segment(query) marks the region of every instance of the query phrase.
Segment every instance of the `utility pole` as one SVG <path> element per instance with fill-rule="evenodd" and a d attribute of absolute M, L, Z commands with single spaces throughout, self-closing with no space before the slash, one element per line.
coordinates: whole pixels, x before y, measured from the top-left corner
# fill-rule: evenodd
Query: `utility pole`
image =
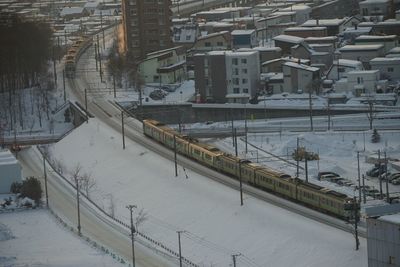
<path fill-rule="evenodd" d="M 359 155 L 359 151 L 357 151 L 357 163 L 358 169 L 357 167 L 358 171 L 358 183 L 359 191 L 358 189 L 359 193 L 359 199 L 361 203 L 361 186 L 360 171 L 360 166 Z"/>
<path fill-rule="evenodd" d="M 124 113 L 122 109 L 121 114 L 122 130 L 122 137 L 123 145 L 123 149 L 125 149 L 125 141 L 124 126 Z"/>
<path fill-rule="evenodd" d="M 366 201 L 365 186 L 365 176 L 363 173 L 362 178 L 362 182 L 363 190 L 362 188 L 363 194 L 363 202 L 365 205 Z"/>
<path fill-rule="evenodd" d="M 233 267 L 236 267 L 236 258 L 242 254 L 234 254 L 233 256 L 232 254 L 233 263 Z"/>
<path fill-rule="evenodd" d="M 328 121 L 328 132 L 330 129 L 330 123 L 331 119 L 330 110 L 330 102 L 328 97 L 327 109 Z"/>
<path fill-rule="evenodd" d="M 46 202 L 46 206 L 49 207 L 48 200 L 48 194 L 47 179 L 46 162 L 46 152 L 43 152 L 43 168 L 44 172 L 45 186 Z"/>
<path fill-rule="evenodd" d="M 95 57 L 96 67 L 96 71 L 98 71 L 98 55 L 97 48 L 97 44 L 96 43 L 94 44 L 95 50 Z"/>
<path fill-rule="evenodd" d="M 114 94 L 114 98 L 116 98 L 116 87 L 115 78 L 115 74 L 111 75 L 113 76 L 113 86 Z"/>
<path fill-rule="evenodd" d="M 298 179 L 299 175 L 299 139 L 297 136 L 297 149 L 295 154 L 296 156 L 296 176 Z"/>
<path fill-rule="evenodd" d="M 378 164 L 379 168 L 378 172 L 379 170 L 378 175 L 379 180 L 380 192 L 380 199 L 384 198 L 383 197 L 382 182 L 381 172 L 382 168 L 381 170 L 381 165 L 380 150 L 378 150 Z"/>
<path fill-rule="evenodd" d="M 63 77 L 62 75 L 63 79 L 63 94 L 64 102 L 66 102 L 66 92 L 65 77 L 65 69 L 63 69 L 62 73 Z"/>
<path fill-rule="evenodd" d="M 84 90 L 85 104 L 86 120 L 87 124 L 88 122 L 88 110 L 87 95 L 87 89 L 85 88 Z"/>
<path fill-rule="evenodd" d="M 232 135 L 232 139 L 233 145 L 235 148 L 235 139 L 234 126 L 233 115 L 233 111 L 231 107 L 230 111 L 231 115 L 231 123 Z"/>
<path fill-rule="evenodd" d="M 248 131 L 247 126 L 247 108 L 245 103 L 245 113 L 244 111 L 245 117 L 245 154 L 247 155 L 248 150 L 247 139 L 247 129 Z"/>
<path fill-rule="evenodd" d="M 132 267 L 135 267 L 135 259 L 134 242 L 134 235 L 136 231 L 133 224 L 133 208 L 137 208 L 137 206 L 135 205 L 129 205 L 125 207 L 128 209 L 129 209 L 130 213 L 131 233 L 131 237 L 132 255 Z"/>
<path fill-rule="evenodd" d="M 55 55 L 54 50 L 54 46 L 52 50 L 53 56 L 52 55 L 53 59 L 53 68 L 54 76 L 55 86 L 57 86 L 57 77 L 56 66 Z"/>
<path fill-rule="evenodd" d="M 308 182 L 308 166 L 307 153 L 305 153 L 305 170 L 306 182 Z"/>
<path fill-rule="evenodd" d="M 243 206 L 243 197 L 242 182 L 242 178 L 241 167 L 242 161 L 243 160 L 239 159 L 239 180 L 240 190 L 240 194 L 241 206 Z"/>
<path fill-rule="evenodd" d="M 310 130 L 313 131 L 313 121 L 312 106 L 312 85 L 309 90 L 309 107 L 310 123 Z"/>
<path fill-rule="evenodd" d="M 174 135 L 174 157 L 175 173 L 175 177 L 179 176 L 178 175 L 177 164 L 177 156 L 176 141 L 176 135 Z"/>
<path fill-rule="evenodd" d="M 359 249 L 359 245 L 358 230 L 358 210 L 356 197 L 353 198 L 354 204 L 353 208 L 354 212 L 354 216 L 355 230 L 356 247 L 356 251 L 357 250 Z"/>
<path fill-rule="evenodd" d="M 389 190 L 388 181 L 387 166 L 387 159 L 386 150 L 384 153 L 385 164 L 386 178 L 386 197 L 387 203 L 390 203 L 390 199 Z"/>
<path fill-rule="evenodd" d="M 78 224 L 77 229 L 78 227 L 78 232 L 79 236 L 81 236 L 81 232 L 80 215 L 80 201 L 79 190 L 80 192 L 79 187 L 79 179 L 78 177 L 74 177 L 75 179 L 76 188 L 77 196 L 77 208 L 78 220 Z"/>
<path fill-rule="evenodd" d="M 97 39 L 97 46 L 98 54 L 99 66 L 100 78 L 101 82 L 103 81 L 102 78 L 102 70 L 101 57 L 100 50 L 99 41 L 99 37 L 100 36 L 96 35 Z"/>
<path fill-rule="evenodd" d="M 103 27 L 102 12 L 103 11 L 100 11 L 100 15 L 101 29 L 102 33 L 103 45 L 103 50 L 105 50 L 105 36 Z"/>
<path fill-rule="evenodd" d="M 235 150 L 235 155 L 237 158 L 238 154 L 237 141 L 237 130 L 235 127 L 234 132 L 234 136 Z"/>
<path fill-rule="evenodd" d="M 181 233 L 185 232 L 183 231 L 177 231 L 178 235 L 179 252 L 179 266 L 182 267 L 182 260 L 181 245 L 181 239 L 180 237 Z"/>

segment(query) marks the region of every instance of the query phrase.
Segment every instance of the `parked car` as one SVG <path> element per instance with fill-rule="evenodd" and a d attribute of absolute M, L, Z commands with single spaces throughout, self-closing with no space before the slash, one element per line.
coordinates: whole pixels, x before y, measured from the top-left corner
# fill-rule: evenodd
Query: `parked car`
<path fill-rule="evenodd" d="M 400 183 L 400 177 L 394 179 L 390 182 L 394 185 L 399 185 Z"/>
<path fill-rule="evenodd" d="M 160 89 L 157 89 L 152 92 L 151 92 L 149 96 L 154 100 L 162 100 L 167 94 L 166 92 Z"/>
<path fill-rule="evenodd" d="M 370 196 L 375 198 L 379 193 L 380 192 L 376 189 L 367 189 L 369 190 L 365 190 L 366 195 Z"/>
<path fill-rule="evenodd" d="M 391 182 L 392 182 L 392 180 L 399 178 L 400 178 L 400 173 L 392 173 L 392 174 L 388 176 L 388 181 Z"/>
<path fill-rule="evenodd" d="M 324 172 L 319 172 L 317 176 L 318 180 L 321 180 L 321 178 L 332 177 L 339 177 L 340 175 L 336 173 L 328 171 Z"/>
<path fill-rule="evenodd" d="M 378 177 L 380 173 L 381 174 L 386 172 L 385 166 L 383 165 L 376 165 L 365 173 L 367 174 L 367 175 L 371 177 Z"/>

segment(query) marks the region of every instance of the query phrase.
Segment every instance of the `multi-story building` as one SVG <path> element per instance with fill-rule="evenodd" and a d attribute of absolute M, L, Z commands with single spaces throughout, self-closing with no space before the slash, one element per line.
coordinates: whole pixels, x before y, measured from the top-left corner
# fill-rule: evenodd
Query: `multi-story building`
<path fill-rule="evenodd" d="M 172 47 L 171 30 L 172 23 L 171 0 L 122 0 L 124 39 L 124 47 L 128 55 L 135 59 L 144 59 L 147 53 L 170 48 Z"/>

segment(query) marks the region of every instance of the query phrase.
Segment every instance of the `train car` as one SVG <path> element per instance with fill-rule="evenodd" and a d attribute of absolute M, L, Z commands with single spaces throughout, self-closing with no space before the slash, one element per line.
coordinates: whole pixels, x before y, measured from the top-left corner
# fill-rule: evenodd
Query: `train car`
<path fill-rule="evenodd" d="M 163 131 L 161 127 L 162 127 L 166 125 L 155 120 L 143 120 L 143 130 L 144 134 L 162 143 L 163 143 Z"/>
<path fill-rule="evenodd" d="M 254 180 L 253 182 L 255 186 L 261 188 L 276 192 L 277 190 L 276 185 L 277 187 L 277 182 L 283 179 L 287 179 L 291 178 L 291 176 L 287 174 L 268 168 L 264 167 L 257 170 L 256 169 Z"/>
<path fill-rule="evenodd" d="M 67 54 L 65 58 L 65 69 L 66 77 L 71 79 L 75 78 L 76 66 L 77 63 L 82 54 L 86 51 L 86 49 L 92 45 L 92 39 L 87 37 L 80 37 L 79 39 L 75 40 L 73 44 L 68 50 Z"/>
<path fill-rule="evenodd" d="M 189 146 L 189 157 L 190 157 L 202 163 L 212 167 L 218 166 L 219 158 L 219 157 L 223 155 L 223 153 L 217 148 L 203 144 L 199 143 L 190 143 Z"/>
<path fill-rule="evenodd" d="M 239 166 L 240 158 L 234 156 L 229 154 L 224 154 L 219 157 L 219 160 L 216 166 L 216 168 L 220 170 L 222 172 L 230 175 L 236 178 L 239 178 Z"/>

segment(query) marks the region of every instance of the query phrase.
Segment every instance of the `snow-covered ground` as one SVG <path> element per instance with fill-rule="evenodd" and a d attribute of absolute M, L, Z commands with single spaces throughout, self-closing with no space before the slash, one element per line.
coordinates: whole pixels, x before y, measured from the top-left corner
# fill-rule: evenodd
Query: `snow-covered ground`
<path fill-rule="evenodd" d="M 361 239 L 361 250 L 354 251 L 354 239 L 352 235 L 316 222 L 245 195 L 244 206 L 240 206 L 238 192 L 190 171 L 179 168 L 179 177 L 174 177 L 174 164 L 133 142 L 127 141 L 127 149 L 122 150 L 121 136 L 96 119 L 91 119 L 88 124 L 84 124 L 50 149 L 53 158 L 64 163 L 64 173 L 73 169 L 78 163 L 83 167 L 82 172 L 91 173 L 96 180 L 96 186 L 90 195 L 98 204 L 111 212 L 113 205 L 115 215 L 128 223 L 129 215 L 125 207 L 128 204 L 136 204 L 138 208 L 135 217 L 142 208 L 146 214 L 146 220 L 138 226 L 139 230 L 178 251 L 177 230 L 184 230 L 182 237 L 182 252 L 186 257 L 202 266 L 229 266 L 232 262 L 232 254 L 242 254 L 237 258 L 238 266 L 322 266 L 365 266 L 367 262 L 365 239 Z"/>
<path fill-rule="evenodd" d="M 48 266 L 57 267 L 65 267 L 84 266 L 88 267 L 109 266 L 128 266 L 119 262 L 98 248 L 91 247 L 90 244 L 74 235 L 50 214 L 47 210 L 39 209 L 0 213 L 0 266 L 27 266 L 44 267 Z"/>

